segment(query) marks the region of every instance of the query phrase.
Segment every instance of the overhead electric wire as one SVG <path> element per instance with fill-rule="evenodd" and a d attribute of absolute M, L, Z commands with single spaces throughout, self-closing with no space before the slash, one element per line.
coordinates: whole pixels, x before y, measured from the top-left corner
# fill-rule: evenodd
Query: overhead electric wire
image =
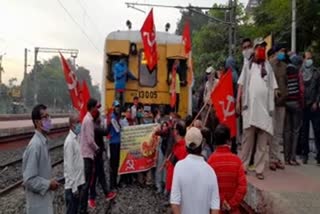
<path fill-rule="evenodd" d="M 98 53 L 102 53 L 101 52 L 90 38 L 83 28 L 82 27 L 75 19 L 72 15 L 62 3 L 60 0 L 57 0 L 59 4 L 67 14 L 74 23 L 81 31 L 87 39 L 95 49 Z"/>
<path fill-rule="evenodd" d="M 82 0 L 78 0 L 80 6 L 82 10 L 83 10 L 85 14 L 88 18 L 92 25 L 95 27 L 99 34 L 101 34 L 102 37 L 104 37 L 104 36 L 100 30 L 100 29 L 93 20 L 87 11 L 85 6 L 84 5 L 81 1 Z"/>

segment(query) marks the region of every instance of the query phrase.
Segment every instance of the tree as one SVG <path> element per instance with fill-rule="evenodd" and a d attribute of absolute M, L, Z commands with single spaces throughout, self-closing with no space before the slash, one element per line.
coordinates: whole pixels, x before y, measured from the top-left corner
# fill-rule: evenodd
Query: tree
<path fill-rule="evenodd" d="M 38 64 L 38 68 L 36 72 L 33 68 L 33 71 L 26 76 L 22 83 L 23 94 L 26 106 L 31 107 L 34 105 L 34 95 L 37 94 L 37 99 L 39 103 L 44 103 L 49 107 L 56 110 L 66 111 L 71 110 L 72 106 L 71 105 L 70 96 L 61 66 L 60 59 L 57 55 L 47 61 Z M 79 67 L 75 72 L 77 76 L 80 81 L 85 80 L 88 85 L 92 95 L 99 97 L 99 91 L 97 91 L 95 87 L 92 86 L 92 82 L 90 74 L 90 71 L 83 67 Z"/>
<path fill-rule="evenodd" d="M 276 42 L 286 43 L 289 49 L 291 38 L 291 1 L 285 0 L 263 0 L 259 6 L 255 9 L 253 14 L 255 22 L 253 26 L 256 32 L 258 32 L 260 36 L 265 36 L 272 32 Z M 316 0 L 298 0 L 297 3 L 297 41 L 299 41 L 297 44 L 297 51 L 301 52 L 307 49 L 311 48 L 316 52 L 320 52 L 320 6 L 320 2 Z"/>

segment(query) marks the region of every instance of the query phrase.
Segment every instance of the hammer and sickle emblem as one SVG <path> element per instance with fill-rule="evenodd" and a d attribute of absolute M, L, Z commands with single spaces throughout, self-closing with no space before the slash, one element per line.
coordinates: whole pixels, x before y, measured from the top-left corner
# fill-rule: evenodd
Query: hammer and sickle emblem
<path fill-rule="evenodd" d="M 223 120 L 225 121 L 227 118 L 228 117 L 229 117 L 235 114 L 235 109 L 229 109 L 231 108 L 231 104 L 235 102 L 235 100 L 233 96 L 228 95 L 226 99 L 227 99 L 227 106 L 225 106 L 225 102 L 223 101 L 219 101 L 219 104 L 222 106 L 224 118 Z"/>
<path fill-rule="evenodd" d="M 154 43 L 155 45 L 156 39 L 155 41 L 155 37 L 154 35 L 152 40 L 151 40 L 150 36 L 151 37 L 149 32 L 145 32 L 144 31 L 143 36 L 147 37 L 147 40 L 148 46 L 153 47 Z M 153 36 L 154 34 L 152 31 Z"/>
<path fill-rule="evenodd" d="M 135 169 L 134 166 L 134 160 L 127 160 L 126 163 L 126 169 L 124 170 L 134 170 Z"/>
<path fill-rule="evenodd" d="M 70 90 L 72 90 L 76 88 L 77 84 L 77 79 L 73 73 L 71 72 L 69 72 L 69 76 L 72 82 L 70 84 L 69 82 L 67 83 L 69 91 Z M 76 93 L 77 95 L 77 91 L 76 89 Z"/>

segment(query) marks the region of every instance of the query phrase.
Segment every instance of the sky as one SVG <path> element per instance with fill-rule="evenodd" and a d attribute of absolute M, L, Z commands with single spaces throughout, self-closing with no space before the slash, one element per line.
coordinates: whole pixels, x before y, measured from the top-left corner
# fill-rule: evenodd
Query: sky
<path fill-rule="evenodd" d="M 129 19 L 132 23 L 132 30 L 139 30 L 141 27 L 147 14 L 138 11 L 127 7 L 125 2 L 133 2 L 155 4 L 187 6 L 189 3 L 195 6 L 211 7 L 214 3 L 223 4 L 227 4 L 228 0 L 4 0 L 3 0 L 0 0 L 0 55 L 4 54 L 2 65 L 5 71 L 2 75 L 3 83 L 8 84 L 8 79 L 16 77 L 19 84 L 23 78 L 24 66 L 24 48 L 29 49 L 28 56 L 28 73 L 32 69 L 34 58 L 34 47 L 67 48 L 78 49 L 79 53 L 76 62 L 79 65 L 88 68 L 91 72 L 94 84 L 101 84 L 102 79 L 103 59 L 103 50 L 105 38 L 110 32 L 118 30 L 127 30 L 125 22 Z M 164 31 L 166 22 L 172 24 L 169 32 L 175 33 L 176 25 L 181 15 L 178 9 L 158 8 L 154 8 L 154 17 L 157 31 Z M 42 61 L 50 58 L 56 54 L 39 53 L 38 60 Z M 147 12 L 152 8 L 139 6 L 139 8 Z M 240 2 L 246 5 L 249 0 L 240 0 Z M 65 58 L 71 57 L 66 53 Z"/>

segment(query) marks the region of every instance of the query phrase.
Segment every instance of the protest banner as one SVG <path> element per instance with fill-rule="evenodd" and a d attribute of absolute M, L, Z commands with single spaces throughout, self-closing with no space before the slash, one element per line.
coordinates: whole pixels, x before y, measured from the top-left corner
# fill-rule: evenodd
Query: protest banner
<path fill-rule="evenodd" d="M 140 172 L 149 170 L 151 168 L 155 167 L 156 163 L 156 149 L 159 142 L 159 137 L 154 134 L 154 130 L 157 124 L 149 124 L 145 125 L 139 125 L 133 126 L 123 127 L 121 131 L 121 147 L 120 154 L 119 175 L 124 174 Z"/>

